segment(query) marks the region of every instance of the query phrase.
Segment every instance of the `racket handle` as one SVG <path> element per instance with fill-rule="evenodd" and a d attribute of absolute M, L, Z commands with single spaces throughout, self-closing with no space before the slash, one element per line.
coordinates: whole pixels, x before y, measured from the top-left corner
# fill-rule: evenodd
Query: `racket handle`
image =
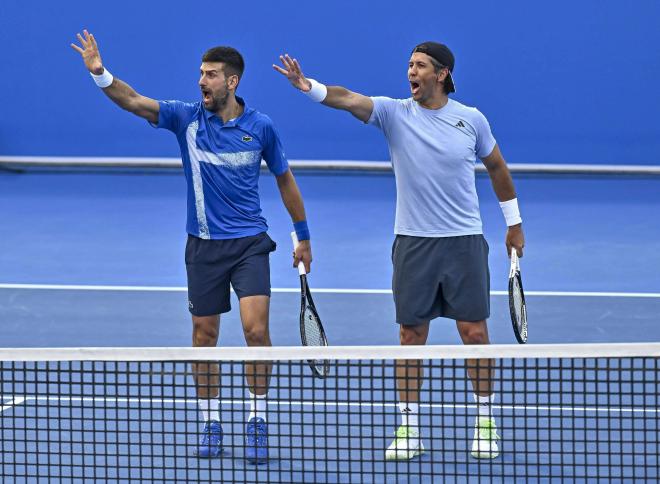
<path fill-rule="evenodd" d="M 294 252 L 297 247 L 299 243 L 295 230 L 294 232 L 291 232 L 291 237 L 294 249 Z M 299 274 L 300 275 L 306 275 L 306 272 L 304 264 L 301 260 L 297 266 Z"/>
<path fill-rule="evenodd" d="M 518 269 L 519 265 L 516 247 L 512 247 L 511 252 L 511 258 L 510 256 L 511 261 L 509 277 L 513 277 Z"/>

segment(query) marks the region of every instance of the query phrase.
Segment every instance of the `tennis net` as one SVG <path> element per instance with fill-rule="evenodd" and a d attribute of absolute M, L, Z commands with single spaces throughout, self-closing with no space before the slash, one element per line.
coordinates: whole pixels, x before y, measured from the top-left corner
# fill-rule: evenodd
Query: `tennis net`
<path fill-rule="evenodd" d="M 0 479 L 5 482 L 66 481 L 196 482 L 338 482 L 567 481 L 657 481 L 660 477 L 660 400 L 659 371 L 660 343 L 644 344 L 285 348 L 122 348 L 0 349 L 1 400 Z M 215 449 L 215 429 L 204 433 L 197 391 L 202 387 L 202 370 L 219 376 L 220 422 L 223 431 L 222 450 L 216 458 L 200 457 Z M 272 364 L 265 412 L 248 392 L 245 381 L 245 362 L 251 375 Z M 267 446 L 260 421 L 252 422 L 255 437 L 246 443 L 246 423 L 253 404 L 267 422 Z M 482 395 L 492 386 L 494 399 L 481 407 L 482 419 L 477 419 L 478 411 L 466 365 Z M 324 380 L 313 377 L 308 360 L 328 360 L 331 372 Z M 418 395 L 418 413 L 414 409 L 415 372 L 424 372 L 423 385 Z M 423 443 L 424 453 L 409 460 L 387 460 L 419 452 Z M 398 431 L 398 449 L 387 451 Z M 190 374 L 193 362 L 198 370 L 198 384 Z M 410 392 L 401 398 L 397 392 L 397 375 L 400 387 Z M 409 426 L 399 430 L 404 415 Z"/>

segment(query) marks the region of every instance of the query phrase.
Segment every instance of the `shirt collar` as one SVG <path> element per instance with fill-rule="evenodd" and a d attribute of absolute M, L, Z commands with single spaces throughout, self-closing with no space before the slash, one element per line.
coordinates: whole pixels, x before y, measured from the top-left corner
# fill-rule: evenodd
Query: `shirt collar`
<path fill-rule="evenodd" d="M 239 97 L 240 96 L 235 96 L 238 103 L 243 106 L 244 109 L 242 114 L 236 118 L 233 119 L 224 124 L 223 127 L 235 126 L 239 124 L 239 122 L 253 109 L 248 107 L 243 98 Z M 208 121 L 212 117 L 217 117 L 215 113 L 208 110 L 202 107 L 205 116 Z M 219 118 L 218 118 L 221 122 L 223 121 Z"/>

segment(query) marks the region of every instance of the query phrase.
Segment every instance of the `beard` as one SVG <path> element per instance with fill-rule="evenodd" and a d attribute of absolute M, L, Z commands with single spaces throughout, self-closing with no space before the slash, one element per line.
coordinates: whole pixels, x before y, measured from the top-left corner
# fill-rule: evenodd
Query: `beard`
<path fill-rule="evenodd" d="M 216 112 L 220 110 L 226 106 L 229 95 L 228 89 L 224 89 L 223 91 L 216 94 L 214 93 L 210 93 L 210 103 L 204 106 L 207 110 L 212 112 Z"/>

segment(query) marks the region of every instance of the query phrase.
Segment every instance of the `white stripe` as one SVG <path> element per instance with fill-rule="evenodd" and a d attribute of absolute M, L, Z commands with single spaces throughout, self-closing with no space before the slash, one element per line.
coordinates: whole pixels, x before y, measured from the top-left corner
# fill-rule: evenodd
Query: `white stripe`
<path fill-rule="evenodd" d="M 30 407 L 29 402 L 40 401 L 64 403 L 69 402 L 110 403 L 126 403 L 140 405 L 168 404 L 179 405 L 197 405 L 197 399 L 189 398 L 169 398 L 171 399 L 128 397 L 86 397 L 50 396 L 42 397 L 28 396 L 20 399 L 16 404 L 22 403 L 24 400 Z M 654 408 L 644 407 L 640 408 L 604 406 L 568 406 L 564 405 L 554 406 L 532 405 L 492 405 L 493 409 L 513 411 L 539 412 L 608 413 L 625 413 L 656 414 L 660 413 L 660 408 Z M 354 402 L 322 401 L 278 400 L 268 399 L 268 406 L 289 407 L 297 406 L 302 407 L 344 408 L 377 408 L 398 407 L 398 403 L 372 402 Z M 475 407 L 474 402 L 464 404 L 420 404 L 420 408 L 467 409 Z M 250 400 L 240 399 L 221 400 L 221 405 L 238 406 L 250 406 Z"/>
<path fill-rule="evenodd" d="M 345 360 L 349 361 L 366 360 L 426 359 L 441 360 L 462 360 L 468 358 L 480 359 L 491 358 L 497 359 L 544 358 L 554 359 L 563 358 L 587 358 L 660 357 L 660 343 L 600 343 L 596 344 L 547 344 L 463 345 L 389 346 L 330 346 L 326 347 L 310 346 L 240 347 L 125 347 L 35 348 L 0 348 L 0 361 L 109 361 L 113 362 L 166 361 L 195 361 L 200 360 L 241 362 L 247 360 L 268 361 Z"/>
<path fill-rule="evenodd" d="M 98 166 L 111 167 L 182 168 L 181 158 L 130 157 L 72 157 L 38 156 L 0 156 L 0 164 L 49 167 L 90 167 Z M 515 173 L 548 173 L 587 174 L 627 174 L 656 175 L 660 174 L 660 165 L 625 165 L 583 164 L 573 163 L 567 164 L 545 163 L 507 163 L 509 170 Z M 337 160 L 289 160 L 289 165 L 295 169 L 334 170 L 391 171 L 391 163 L 387 161 Z M 481 164 L 476 164 L 474 169 L 478 172 L 485 172 L 486 168 Z M 266 164 L 262 162 L 262 168 L 266 168 Z"/>
<path fill-rule="evenodd" d="M 15 397 L 10 400 L 5 402 L 4 401 L 0 409 L 0 413 L 13 408 L 16 406 L 21 404 L 26 401 L 27 397 Z"/>
<path fill-rule="evenodd" d="M 209 230 L 205 210 L 205 204 L 203 186 L 203 182 L 200 169 L 200 159 L 196 154 L 196 132 L 198 128 L 198 122 L 194 121 L 188 126 L 186 136 L 189 154 L 191 168 L 193 189 L 195 201 L 197 221 L 199 228 L 199 237 L 203 239 L 210 239 Z"/>
<path fill-rule="evenodd" d="M 0 283 L 0 289 L 50 290 L 110 291 L 162 292 L 186 292 L 187 288 L 183 286 L 136 286 L 114 285 L 77 285 L 55 284 L 24 284 Z M 563 297 L 608 297 L 631 298 L 660 298 L 660 293 L 624 292 L 604 292 L 538 291 L 526 291 L 524 296 Z M 312 293 L 343 294 L 392 294 L 392 289 L 368 289 L 346 288 L 313 288 Z M 300 293 L 300 288 L 272 288 L 271 291 L 275 293 Z M 490 292 L 491 296 L 506 296 L 509 292 L 494 290 Z"/>

